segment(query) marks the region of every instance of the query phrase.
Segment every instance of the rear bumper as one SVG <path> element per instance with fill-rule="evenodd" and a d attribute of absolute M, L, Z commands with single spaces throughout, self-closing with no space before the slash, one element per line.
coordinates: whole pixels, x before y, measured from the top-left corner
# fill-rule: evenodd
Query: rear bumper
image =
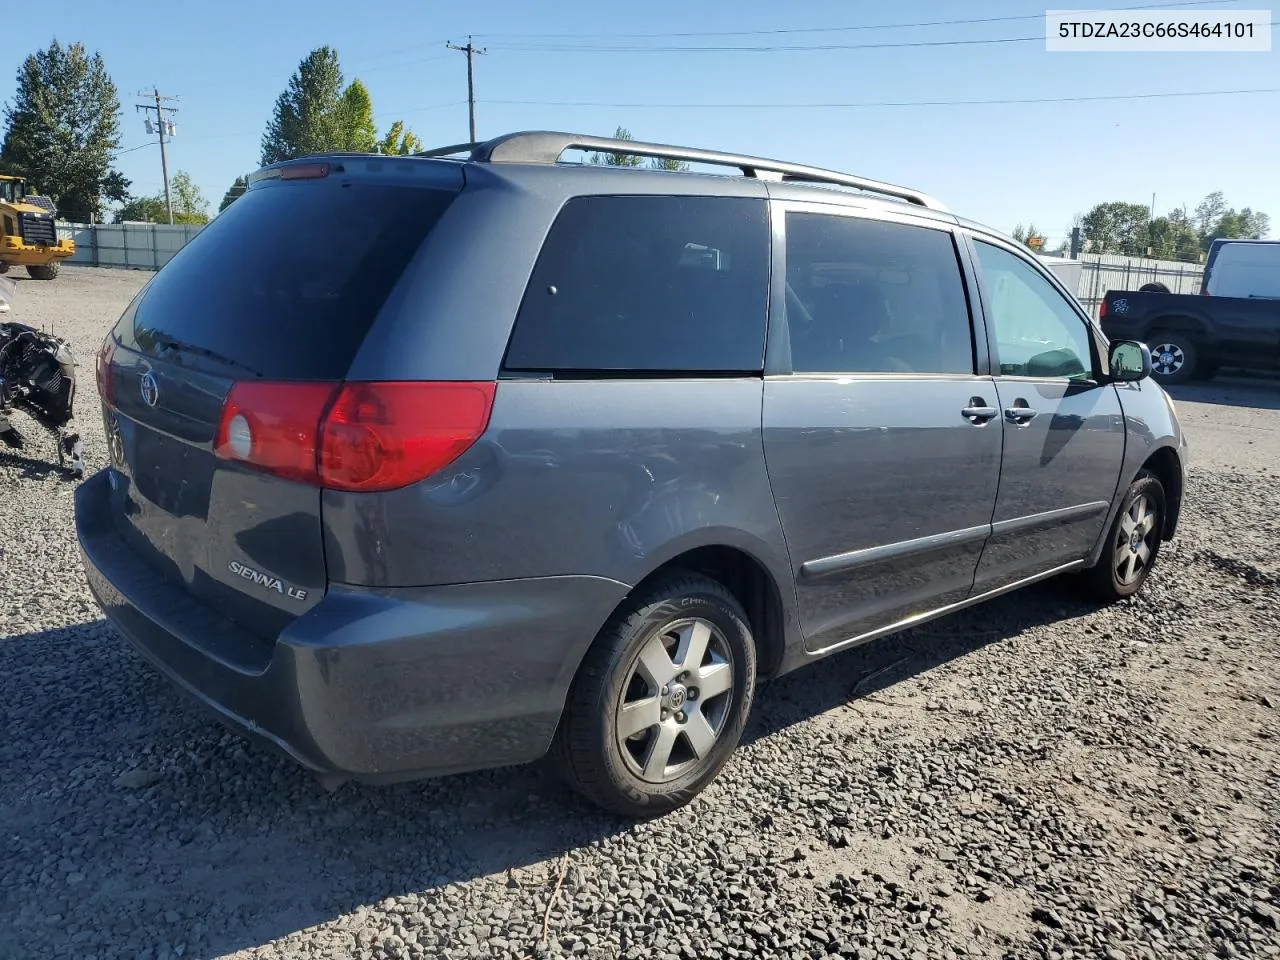
<path fill-rule="evenodd" d="M 108 476 L 105 470 L 83 482 L 76 494 L 77 533 L 89 586 L 108 619 L 156 668 L 233 728 L 279 750 L 317 773 L 385 782 L 533 761 L 547 752 L 570 681 L 588 644 L 629 588 L 615 581 L 591 577 L 556 577 L 416 588 L 370 589 L 332 584 L 322 601 L 287 627 L 264 656 L 245 656 L 245 651 L 263 643 L 151 570 L 115 536 L 107 506 Z"/>

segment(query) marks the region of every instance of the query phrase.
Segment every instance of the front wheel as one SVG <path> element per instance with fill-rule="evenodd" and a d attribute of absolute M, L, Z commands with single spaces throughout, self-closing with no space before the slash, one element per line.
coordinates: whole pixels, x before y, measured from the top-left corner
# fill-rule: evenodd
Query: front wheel
<path fill-rule="evenodd" d="M 1103 601 L 1117 601 L 1133 596 L 1140 590 L 1154 565 L 1159 551 L 1164 527 L 1166 504 L 1164 488 L 1158 478 L 1143 470 L 1130 486 L 1112 523 L 1101 555 L 1096 565 L 1085 573 L 1090 590 Z"/>
<path fill-rule="evenodd" d="M 714 779 L 739 742 L 750 710 L 756 679 L 756 649 L 746 616 L 738 600 L 720 583 L 700 574 L 682 574 L 664 579 L 624 604 L 597 636 L 572 684 L 551 757 L 563 779 L 579 793 L 603 808 L 630 817 L 653 817 L 686 804 Z"/>
<path fill-rule="evenodd" d="M 30 278 L 36 280 L 52 280 L 57 277 L 59 270 L 59 264 L 56 262 L 44 265 L 27 265 L 26 270 Z"/>

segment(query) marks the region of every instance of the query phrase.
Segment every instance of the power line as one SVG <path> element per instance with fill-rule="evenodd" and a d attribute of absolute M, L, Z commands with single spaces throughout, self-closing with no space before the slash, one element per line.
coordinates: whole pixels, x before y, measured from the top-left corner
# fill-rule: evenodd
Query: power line
<path fill-rule="evenodd" d="M 383 111 L 373 116 L 374 121 L 385 120 L 393 118 L 397 119 L 417 113 L 466 105 L 467 101 L 461 100 L 415 107 L 400 111 Z M 244 130 L 191 135 L 185 138 L 190 140 L 211 139 L 226 139 L 231 138 L 257 136 L 261 134 L 261 130 Z M 153 141 L 116 151 L 118 156 L 142 150 L 154 145 Z"/>
<path fill-rule="evenodd" d="M 495 44 L 494 49 L 514 53 L 747 53 L 816 52 L 970 46 L 1038 42 L 1045 42 L 1046 36 L 1041 34 L 1035 36 L 862 43 L 743 45 L 707 45 L 675 44 L 657 45 L 553 44 L 517 43 Z M 1272 20 L 1269 25 L 1276 26 L 1280 21 Z"/>
<path fill-rule="evenodd" d="M 650 45 L 646 46 L 574 45 L 541 45 L 495 44 L 493 49 L 511 53 L 745 53 L 814 52 L 983 45 L 1042 42 L 1046 39 L 1043 34 L 1029 37 L 985 38 L 855 44 L 811 44 L 743 45 Z"/>
<path fill-rule="evenodd" d="M 760 30 L 633 33 L 601 33 L 485 34 L 477 35 L 489 40 L 584 39 L 647 39 L 784 35 L 839 32 L 980 24 L 1021 21 L 1044 20 L 1045 14 L 1006 16 L 882 24 L 872 24 L 826 27 L 764 29 Z M 1188 7 L 1201 7 L 1236 2 L 1236 0 L 1183 0 L 1179 2 L 1149 4 L 1112 8 L 1116 12 Z"/>
<path fill-rule="evenodd" d="M 1041 98 L 1016 98 L 916 101 L 896 101 L 757 103 L 679 103 L 521 100 L 485 100 L 481 102 L 495 105 L 656 109 L 818 109 L 992 105 L 1039 104 L 1052 103 L 1175 98 L 1280 93 L 1280 87 L 1230 90 L 1167 92 L 1129 94 L 1073 96 Z"/>

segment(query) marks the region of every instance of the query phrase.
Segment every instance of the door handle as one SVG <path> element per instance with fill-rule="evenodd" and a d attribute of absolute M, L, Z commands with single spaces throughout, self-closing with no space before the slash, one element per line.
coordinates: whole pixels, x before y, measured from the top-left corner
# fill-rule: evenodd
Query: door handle
<path fill-rule="evenodd" d="M 997 408 L 987 405 L 983 397 L 970 397 L 969 405 L 962 409 L 962 416 L 971 423 L 980 425 L 989 421 L 997 416 L 999 412 Z"/>
<path fill-rule="evenodd" d="M 1029 407 L 1024 399 L 1019 399 L 1015 401 L 1013 406 L 1005 408 L 1005 413 L 1006 419 L 1015 424 L 1024 425 L 1028 423 L 1038 415 L 1038 411 Z"/>

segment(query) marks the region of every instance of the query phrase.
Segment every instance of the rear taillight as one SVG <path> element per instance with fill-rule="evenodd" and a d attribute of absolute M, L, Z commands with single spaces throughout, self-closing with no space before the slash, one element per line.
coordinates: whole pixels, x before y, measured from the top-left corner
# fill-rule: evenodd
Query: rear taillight
<path fill-rule="evenodd" d="M 317 468 L 321 419 L 339 387 L 334 383 L 279 383 L 250 381 L 235 384 L 225 400 L 215 442 L 214 454 L 287 479 L 314 484 L 319 480 Z"/>
<path fill-rule="evenodd" d="M 383 382 L 344 384 L 323 422 L 319 467 L 321 482 L 326 488 L 354 491 L 372 491 L 394 489 L 424 479 L 456 459 L 478 439 L 487 428 L 496 387 L 494 382 Z"/>
<path fill-rule="evenodd" d="M 347 491 L 380 491 L 398 488 L 428 477 L 457 458 L 481 436 L 487 427 L 497 384 L 490 382 L 277 383 L 259 381 L 236 383 L 226 398 L 215 442 L 216 455 L 288 479 Z"/>
<path fill-rule="evenodd" d="M 104 341 L 96 357 L 96 378 L 100 397 L 103 403 L 109 406 L 113 405 L 114 397 L 111 373 L 111 365 L 115 351 L 115 343 L 113 338 L 109 335 Z"/>
<path fill-rule="evenodd" d="M 1099 308 L 1099 319 L 1105 318 L 1108 314 L 1108 304 L 1105 298 L 1101 302 Z"/>

